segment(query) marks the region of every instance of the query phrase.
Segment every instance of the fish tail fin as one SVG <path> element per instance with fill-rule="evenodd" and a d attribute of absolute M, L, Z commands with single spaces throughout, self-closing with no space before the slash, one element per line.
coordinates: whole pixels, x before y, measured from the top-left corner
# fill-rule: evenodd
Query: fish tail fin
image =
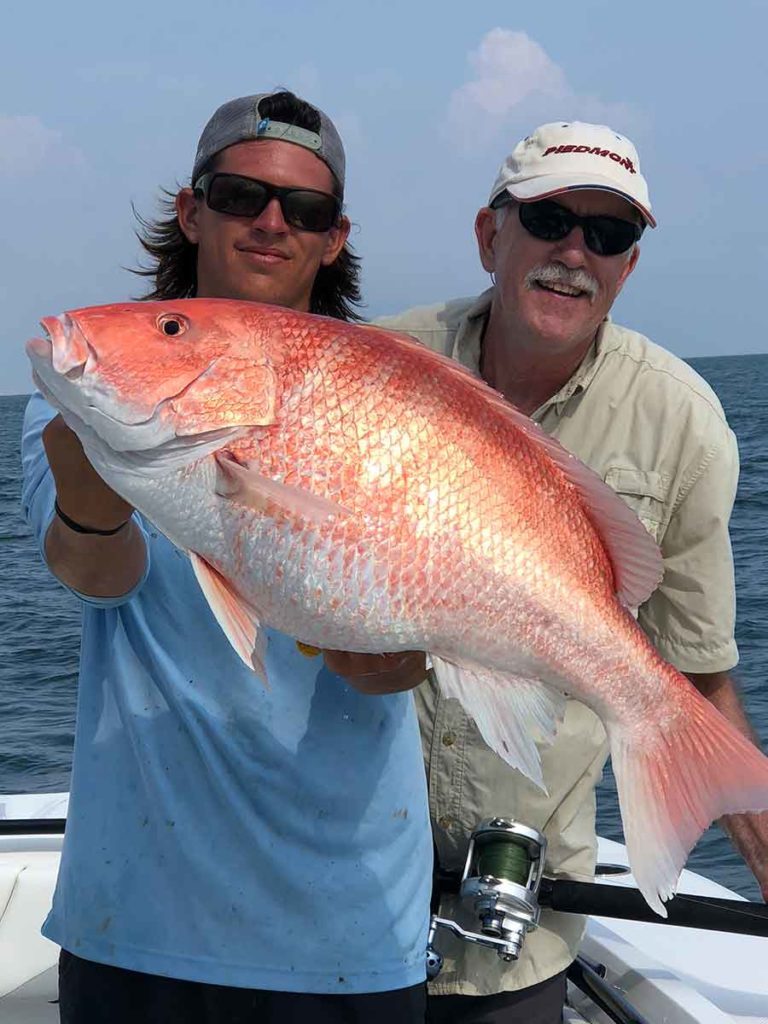
<path fill-rule="evenodd" d="M 694 690 L 691 703 L 673 726 L 658 728 L 652 738 L 614 724 L 608 726 L 613 769 L 616 780 L 630 865 L 638 886 L 650 906 L 662 917 L 667 916 L 663 903 L 674 895 L 678 878 L 691 849 L 711 823 L 727 813 L 754 812 L 768 810 L 768 758 L 717 711 L 712 704 Z"/>

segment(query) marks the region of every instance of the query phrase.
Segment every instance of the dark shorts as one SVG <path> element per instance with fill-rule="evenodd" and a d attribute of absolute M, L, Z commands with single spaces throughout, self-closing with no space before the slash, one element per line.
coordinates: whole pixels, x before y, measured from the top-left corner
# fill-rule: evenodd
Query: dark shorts
<path fill-rule="evenodd" d="M 447 995 L 429 997 L 427 1020 L 428 1024 L 561 1024 L 566 992 L 566 973 L 565 972 L 523 990 L 484 996 Z"/>
<path fill-rule="evenodd" d="M 425 1024 L 426 988 L 424 984 L 382 993 L 347 995 L 299 994 L 235 988 L 159 977 L 87 961 L 62 950 L 59 961 L 59 1004 L 61 1024 L 394 1024 Z"/>

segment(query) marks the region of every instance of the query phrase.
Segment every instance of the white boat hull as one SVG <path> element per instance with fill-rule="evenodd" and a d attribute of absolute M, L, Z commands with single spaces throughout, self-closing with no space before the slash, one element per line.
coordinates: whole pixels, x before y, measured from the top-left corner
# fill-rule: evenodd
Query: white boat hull
<path fill-rule="evenodd" d="M 768 938 L 592 917 L 581 950 L 587 958 L 604 966 L 606 977 L 651 1024 L 768 1024 Z M 0 835 L 0 1020 L 5 1024 L 57 1024 L 57 969 L 58 947 L 40 934 L 40 927 L 50 907 L 62 842 L 62 835 Z M 41 796 L 0 796 L 0 818 L 64 818 L 67 810 L 67 793 Z M 604 1024 L 608 1019 L 587 997 L 569 985 L 569 1005 L 563 1018 L 571 1024 L 584 1021 Z M 684 871 L 678 888 L 682 892 L 739 900 L 739 895 L 697 874 Z M 600 839 L 600 861 L 626 865 L 626 850 L 621 844 Z M 618 885 L 634 885 L 629 873 L 604 879 Z"/>

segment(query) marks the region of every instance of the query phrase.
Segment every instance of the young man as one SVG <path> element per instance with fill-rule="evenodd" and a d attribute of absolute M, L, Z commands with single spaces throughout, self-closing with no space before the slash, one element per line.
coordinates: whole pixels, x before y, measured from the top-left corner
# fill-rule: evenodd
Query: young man
<path fill-rule="evenodd" d="M 639 622 L 663 656 L 687 675 L 732 722 L 751 735 L 728 671 L 736 664 L 734 579 L 728 527 L 738 474 L 737 446 L 715 394 L 690 367 L 642 336 L 610 322 L 608 311 L 638 262 L 641 231 L 655 223 L 636 151 L 629 141 L 606 127 L 579 123 L 543 125 L 518 145 L 502 166 L 486 206 L 477 215 L 476 232 L 482 266 L 492 274 L 493 286 L 477 299 L 462 299 L 381 319 L 381 325 L 409 333 L 474 370 L 602 476 L 634 510 L 662 547 L 665 572 L 661 585 L 639 612 Z M 430 785 L 433 828 L 441 865 L 450 871 L 463 867 L 469 832 L 483 819 L 505 815 L 544 832 L 548 840 L 547 872 L 586 880 L 592 877 L 596 851 L 594 790 L 607 755 L 604 730 L 592 711 L 572 700 L 553 747 L 541 750 L 547 796 L 491 753 L 457 703 L 442 699 L 432 678 L 416 693 Z M 491 952 L 438 933 L 447 964 L 430 990 L 430 1021 L 457 1024 L 484 1021 L 554 1024 L 561 1021 L 566 970 L 578 950 L 584 920 L 544 911 L 539 929 L 529 934 L 519 963 L 507 966 Z M 725 822 L 768 897 L 768 815 L 734 815 Z M 451 897 L 444 895 L 440 912 L 475 930 L 478 923 Z"/>
<path fill-rule="evenodd" d="M 102 482 L 88 463 L 76 437 L 37 394 L 30 402 L 23 429 L 24 508 L 51 571 L 83 601 L 83 641 L 70 810 L 58 884 L 44 934 L 61 945 L 60 1010 L 64 1024 L 210 1022 L 421 1022 L 423 1013 L 431 843 L 417 719 L 408 689 L 423 679 L 423 661 L 328 652 L 324 659 L 304 657 L 292 638 L 271 632 L 267 655 L 270 690 L 240 663 L 203 600 L 187 558 Z M 327 116 L 288 92 L 235 99 L 216 111 L 201 135 L 189 188 L 179 191 L 168 219 L 145 225 L 144 246 L 153 258 L 154 298 L 213 296 L 260 301 L 346 318 L 358 297 L 356 260 L 345 246 L 350 223 L 342 213 L 345 164 L 341 140 Z"/>

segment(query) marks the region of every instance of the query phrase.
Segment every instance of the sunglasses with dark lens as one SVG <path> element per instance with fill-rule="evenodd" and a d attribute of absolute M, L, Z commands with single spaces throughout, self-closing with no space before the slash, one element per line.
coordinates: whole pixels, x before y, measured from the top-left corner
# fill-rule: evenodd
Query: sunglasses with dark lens
<path fill-rule="evenodd" d="M 581 226 L 586 246 L 594 253 L 603 256 L 613 256 L 626 252 L 642 235 L 643 227 L 637 223 L 620 218 L 606 215 L 592 215 L 580 216 L 554 201 L 544 199 L 538 201 L 518 203 L 519 219 L 524 228 L 537 239 L 554 242 L 566 238 L 576 226 Z"/>
<path fill-rule="evenodd" d="M 337 197 L 320 191 L 294 187 L 279 187 L 267 182 L 237 174 L 214 172 L 209 172 L 202 175 L 193 186 L 194 192 L 202 194 L 208 207 L 216 212 L 241 217 L 254 218 L 259 216 L 274 197 L 278 199 L 284 220 L 290 225 L 301 230 L 312 232 L 326 232 L 338 222 L 341 204 Z"/>

